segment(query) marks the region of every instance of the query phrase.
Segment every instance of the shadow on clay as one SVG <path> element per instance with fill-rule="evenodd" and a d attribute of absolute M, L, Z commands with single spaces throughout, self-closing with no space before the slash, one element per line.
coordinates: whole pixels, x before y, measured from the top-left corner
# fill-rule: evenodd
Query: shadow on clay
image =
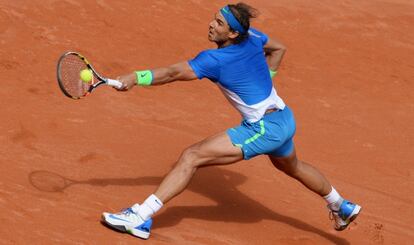
<path fill-rule="evenodd" d="M 186 218 L 225 222 L 252 223 L 258 222 L 262 220 L 271 220 L 283 223 L 300 230 L 314 233 L 336 244 L 350 244 L 347 240 L 326 232 L 300 220 L 281 214 L 269 209 L 262 204 L 252 199 L 237 189 L 237 187 L 246 181 L 247 177 L 236 172 L 231 171 L 218 167 L 201 168 L 197 172 L 187 190 L 200 194 L 216 202 L 216 205 L 208 206 L 180 206 L 168 207 L 156 217 L 154 228 L 167 227 L 176 225 Z M 46 192 L 62 192 L 67 188 L 71 186 L 80 184 L 85 185 L 101 186 L 116 185 L 124 186 L 145 185 L 157 185 L 162 181 L 162 177 L 115 178 L 100 179 L 96 178 L 81 181 L 69 179 L 59 174 L 43 170 L 34 171 L 29 174 L 29 180 L 32 186 L 41 191 Z"/>

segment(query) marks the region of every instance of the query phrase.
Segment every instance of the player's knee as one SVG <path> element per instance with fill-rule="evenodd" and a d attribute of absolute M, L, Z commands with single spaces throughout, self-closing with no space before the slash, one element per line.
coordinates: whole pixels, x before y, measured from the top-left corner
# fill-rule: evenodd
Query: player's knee
<path fill-rule="evenodd" d="M 295 176 L 300 172 L 300 163 L 295 159 L 293 159 L 289 161 L 282 161 L 278 162 L 275 164 L 276 168 L 290 176 L 294 177 Z"/>
<path fill-rule="evenodd" d="M 183 167 L 193 168 L 197 168 L 200 165 L 201 161 L 201 155 L 199 147 L 195 146 L 191 146 L 186 149 L 183 152 L 180 158 L 180 162 L 182 163 Z"/>

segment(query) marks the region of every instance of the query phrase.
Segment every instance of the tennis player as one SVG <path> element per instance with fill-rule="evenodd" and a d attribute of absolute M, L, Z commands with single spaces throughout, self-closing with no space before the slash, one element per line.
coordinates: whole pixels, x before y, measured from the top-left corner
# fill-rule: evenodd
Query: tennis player
<path fill-rule="evenodd" d="M 310 190 L 319 195 L 326 201 L 336 230 L 344 230 L 359 214 L 361 207 L 341 197 L 324 176 L 314 167 L 297 159 L 293 138 L 295 131 L 295 120 L 291 110 L 278 95 L 272 83 L 272 78 L 276 74 L 286 49 L 280 42 L 255 29 L 250 27 L 250 20 L 257 16 L 257 10 L 243 3 L 228 5 L 219 10 L 209 25 L 208 40 L 217 44 L 217 49 L 204 50 L 193 59 L 166 67 L 149 70 L 142 70 L 118 77 L 123 84 L 122 90 L 128 90 L 136 86 L 149 86 L 160 85 L 176 81 L 183 81 L 207 78 L 216 84 L 234 107 L 239 111 L 243 119 L 239 125 L 209 137 L 191 146 L 184 150 L 172 170 L 168 173 L 154 193 L 150 195 L 142 204 L 135 204 L 119 213 L 103 213 L 102 220 L 109 226 L 144 239 L 149 238 L 152 221 L 152 216 L 157 212 L 170 200 L 183 191 L 198 168 L 202 166 L 231 164 L 263 154 L 267 155 L 275 167 L 300 182 Z"/>

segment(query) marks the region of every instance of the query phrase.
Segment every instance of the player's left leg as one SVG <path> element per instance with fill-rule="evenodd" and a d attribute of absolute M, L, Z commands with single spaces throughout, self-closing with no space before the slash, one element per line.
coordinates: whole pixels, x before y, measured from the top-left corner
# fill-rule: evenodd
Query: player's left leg
<path fill-rule="evenodd" d="M 243 154 L 240 148 L 234 146 L 226 132 L 223 132 L 216 135 L 209 137 L 204 140 L 193 145 L 184 150 L 173 169 L 168 173 L 154 194 L 148 197 L 142 205 L 136 204 L 129 208 L 119 213 L 114 214 L 108 213 L 103 213 L 102 220 L 109 226 L 121 231 L 128 232 L 138 237 L 145 239 L 149 238 L 152 221 L 151 217 L 167 202 L 175 196 L 182 192 L 187 186 L 197 169 L 202 166 L 215 165 L 231 164 L 243 159 Z"/>
<path fill-rule="evenodd" d="M 243 154 L 240 148 L 234 146 L 229 137 L 225 132 L 223 132 L 207 138 L 185 149 L 174 167 L 166 176 L 154 194 L 164 203 L 168 202 L 172 198 L 182 192 L 188 184 L 197 169 L 202 166 L 211 165 L 221 165 L 234 163 L 243 159 Z"/>

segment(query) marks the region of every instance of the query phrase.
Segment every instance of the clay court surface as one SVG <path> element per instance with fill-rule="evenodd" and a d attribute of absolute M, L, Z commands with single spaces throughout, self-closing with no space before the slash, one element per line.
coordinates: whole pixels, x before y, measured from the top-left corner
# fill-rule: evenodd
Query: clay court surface
<path fill-rule="evenodd" d="M 102 211 L 117 211 L 134 203 L 143 201 L 153 191 L 186 146 L 239 123 L 240 117 L 224 98 L 219 90 L 209 81 L 180 82 L 158 87 L 137 88 L 125 93 L 102 87 L 87 99 L 75 101 L 63 96 L 57 85 L 55 72 L 57 59 L 65 50 L 81 51 L 103 75 L 112 77 L 138 69 L 159 67 L 192 58 L 201 50 L 215 46 L 207 41 L 208 23 L 225 1 L 73 0 L 0 0 L 0 114 L 0 244 L 244 244 L 412 244 L 414 239 L 413 211 L 414 193 L 414 2 L 409 0 L 340 0 L 336 1 L 280 0 L 246 1 L 261 10 L 261 16 L 253 22 L 253 26 L 284 42 L 288 49 L 275 82 L 279 93 L 294 111 L 298 126 L 295 140 L 299 157 L 319 168 L 342 194 L 363 206 L 363 211 L 354 224 L 340 234 L 332 228 L 324 201 L 291 179 L 274 169 L 266 157 L 259 157 L 230 166 L 205 168 L 198 171 L 187 190 L 171 202 L 155 217 L 151 239 L 145 242 L 129 235 L 115 232 L 99 223 Z"/>

